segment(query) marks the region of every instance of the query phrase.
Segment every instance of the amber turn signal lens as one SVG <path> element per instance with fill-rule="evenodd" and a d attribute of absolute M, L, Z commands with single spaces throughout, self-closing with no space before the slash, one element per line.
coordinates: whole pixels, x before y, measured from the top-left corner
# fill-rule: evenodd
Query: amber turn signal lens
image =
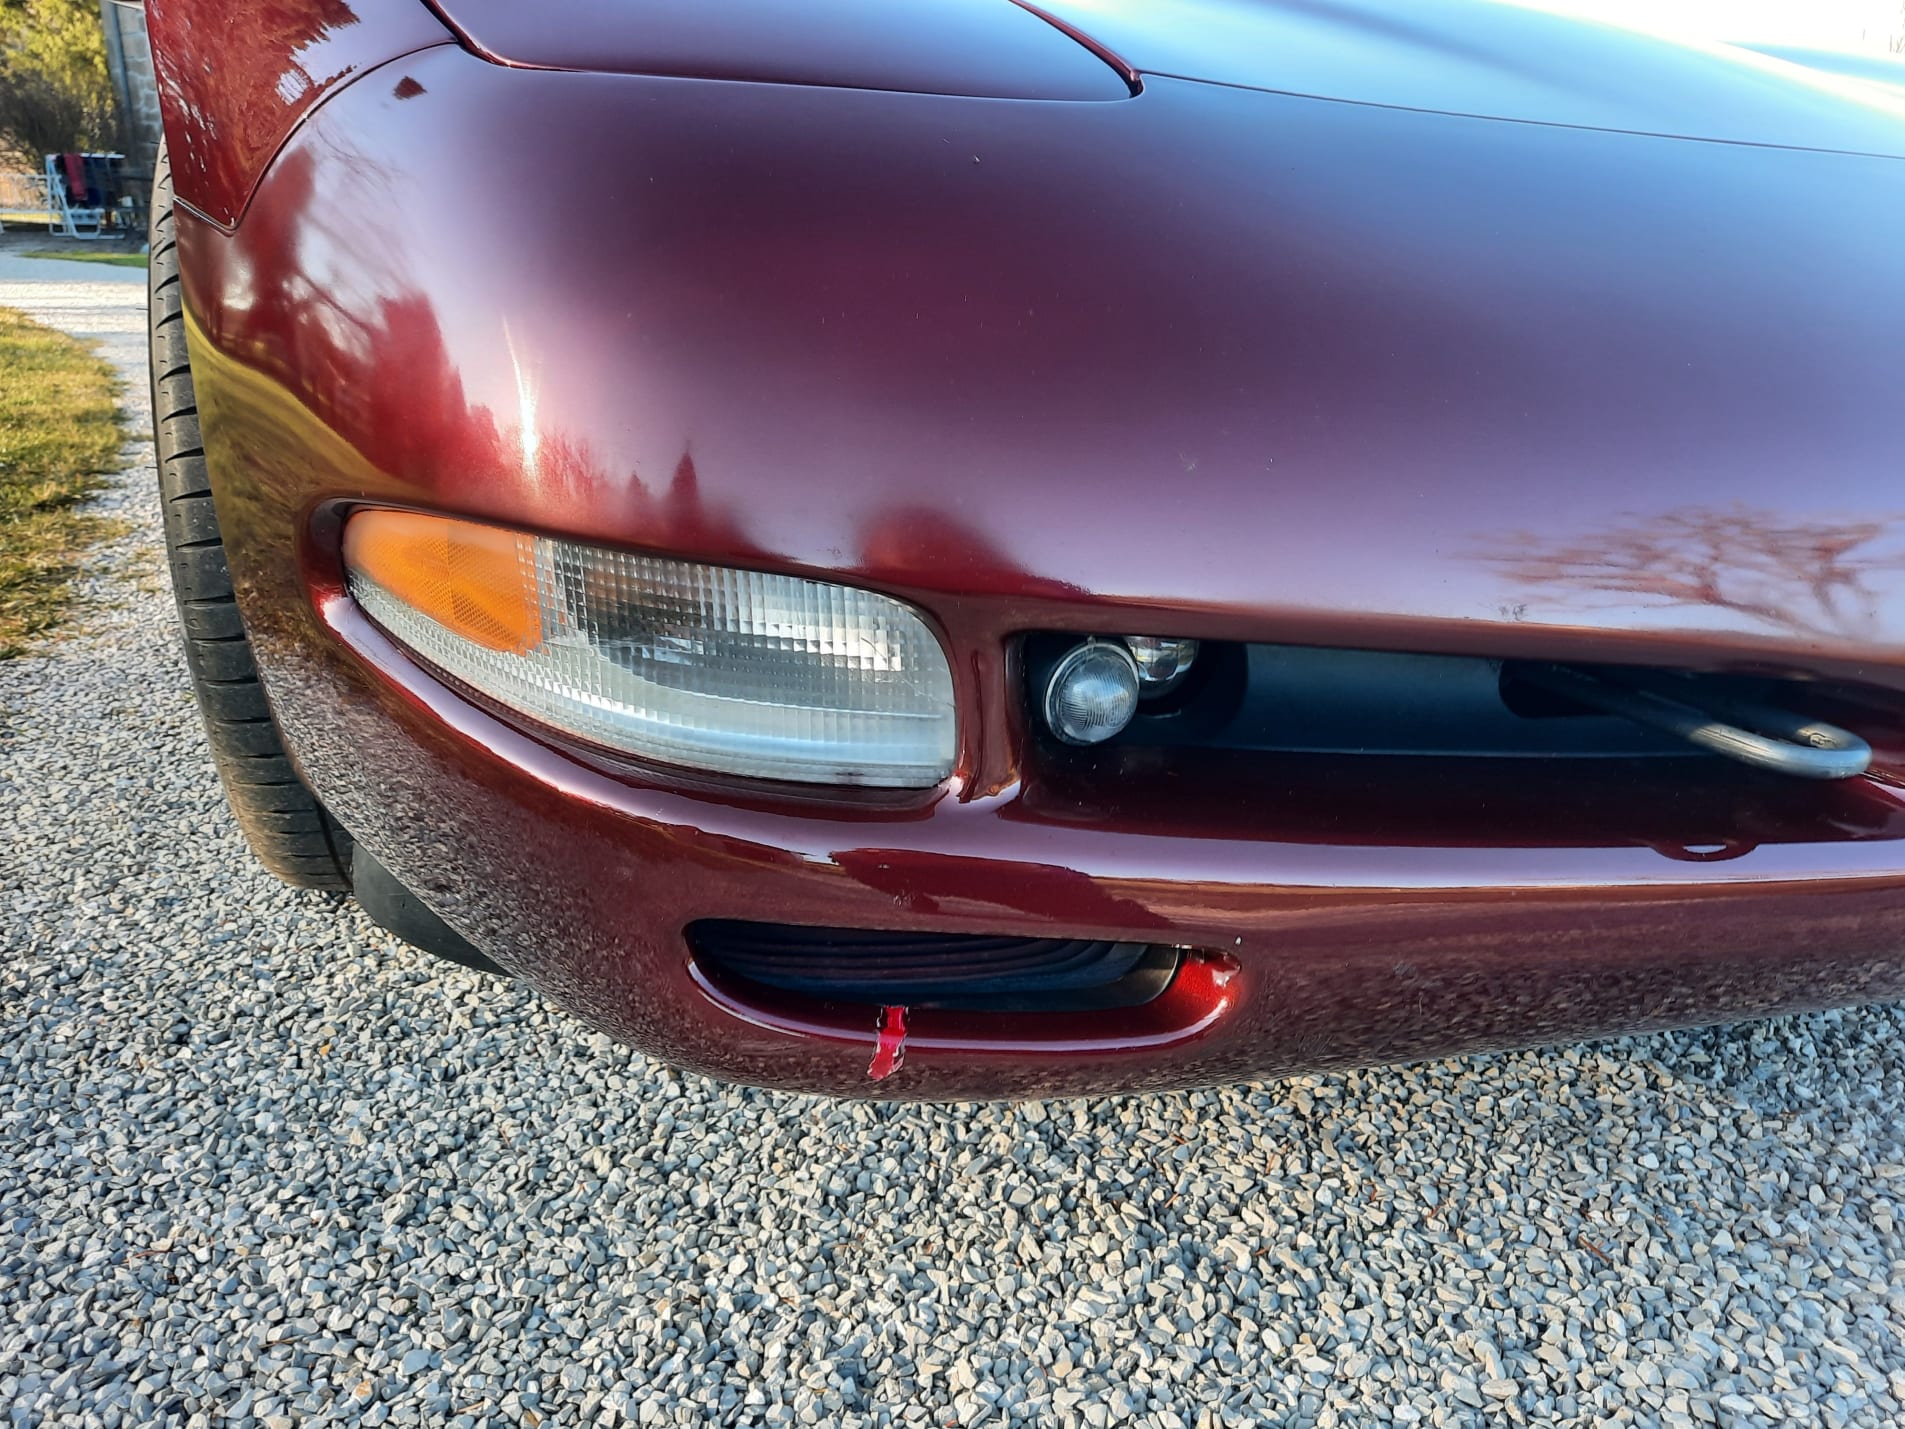
<path fill-rule="evenodd" d="M 535 566 L 535 538 L 491 526 L 418 513 L 390 510 L 365 510 L 351 517 L 344 530 L 344 558 L 347 568 L 458 635 L 491 651 L 522 655 L 540 645 L 543 629 Z"/>

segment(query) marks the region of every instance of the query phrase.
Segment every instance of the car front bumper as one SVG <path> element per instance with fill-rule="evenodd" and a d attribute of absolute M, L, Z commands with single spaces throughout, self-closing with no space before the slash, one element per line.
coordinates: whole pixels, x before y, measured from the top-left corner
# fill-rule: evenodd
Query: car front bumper
<path fill-rule="evenodd" d="M 1905 808 L 1895 783 L 1864 779 L 1827 812 L 1714 852 L 1666 837 L 1643 784 L 1580 811 L 1527 799 L 1512 772 L 1415 783 L 1373 766 L 1331 780 L 1278 768 L 1171 784 L 1138 758 L 1072 778 L 1040 765 L 1013 692 L 1016 635 L 1042 629 L 1782 671 L 1905 688 L 1905 604 L 1886 595 L 1863 628 L 1782 627 L 1729 603 L 1540 607 L 1503 553 L 1581 541 L 1630 512 L 1733 511 L 1747 492 L 1770 524 L 1880 508 L 1896 450 L 1886 402 L 1859 394 L 1896 370 L 1900 338 L 1874 294 L 1905 282 L 1870 223 L 1831 225 L 1817 211 L 1842 191 L 1790 155 L 1340 107 L 1156 81 L 1129 103 L 1069 105 L 506 71 L 444 47 L 369 72 L 319 108 L 274 162 L 235 231 L 187 216 L 180 227 L 201 417 L 235 584 L 275 714 L 302 773 L 357 839 L 466 938 L 591 1023 L 677 1064 L 762 1085 L 899 1098 L 1053 1095 L 1234 1080 L 1890 997 L 1905 989 Z M 344 592 L 337 552 L 341 516 L 362 502 L 441 510 L 553 534 L 873 586 L 925 609 L 953 654 L 961 749 L 954 777 L 919 794 L 791 791 L 638 766 L 508 722 L 430 676 L 372 625 Z M 1140 1008 L 1061 1015 L 913 1011 L 900 1072 L 872 1080 L 878 1010 L 744 989 L 696 964 L 683 931 L 703 917 L 855 928 L 1136 939 L 1189 950 L 1171 990 Z M 1780 224 L 1804 205 L 1845 250 L 1803 282 L 1779 266 Z M 1584 214 L 1530 203 L 1560 162 L 1578 187 L 1620 182 L 1626 205 Z M 1721 257 L 1668 222 L 1691 184 L 1725 210 L 1701 229 L 1745 235 Z M 1713 263 L 1756 269 L 1768 355 L 1738 333 L 1737 284 Z M 1128 169 L 1156 177 L 1115 219 L 1090 205 Z M 1493 185 L 1485 210 L 1436 203 L 1450 172 Z M 1184 167 L 1190 156 L 1271 179 L 1243 194 Z M 1484 233 L 1546 265 L 1460 257 Z M 1787 480 L 1791 432 L 1810 433 L 1809 484 Z"/>
<path fill-rule="evenodd" d="M 902 808 L 731 796 L 645 777 L 523 733 L 437 683 L 340 596 L 326 601 L 306 659 L 282 665 L 273 690 L 303 764 L 348 826 L 461 933 L 590 1023 L 673 1063 L 730 1079 L 833 1094 L 951 1099 L 1068 1094 L 1206 1084 L 1891 998 L 1905 989 L 1905 881 L 1890 842 L 1770 845 L 1721 863 L 1686 862 L 1654 848 L 1348 847 L 1152 832 L 1111 819 L 1052 818 L 1023 787 L 968 801 L 947 790 Z M 735 984 L 696 964 L 683 931 L 701 918 L 993 934 L 1139 939 L 1192 949 L 1169 992 L 1143 1007 L 1063 1015 L 913 1011 L 900 1073 L 873 1081 L 878 1008 L 830 1004 Z"/>

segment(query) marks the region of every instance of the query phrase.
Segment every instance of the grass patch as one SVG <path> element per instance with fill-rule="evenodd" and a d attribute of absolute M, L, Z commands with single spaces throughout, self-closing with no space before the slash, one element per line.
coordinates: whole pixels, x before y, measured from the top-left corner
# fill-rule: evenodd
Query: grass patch
<path fill-rule="evenodd" d="M 110 365 L 82 342 L 36 323 L 14 310 L 0 307 L 0 660 L 23 654 L 29 640 L 54 628 L 68 602 L 87 547 L 120 529 L 120 523 L 76 510 L 120 465 L 120 449 L 128 437 L 120 416 L 115 375 Z"/>
<path fill-rule="evenodd" d="M 88 262 L 143 269 L 148 267 L 147 254 L 105 250 L 59 250 L 41 249 L 26 251 L 20 255 L 27 258 L 48 259 L 67 261 Z"/>

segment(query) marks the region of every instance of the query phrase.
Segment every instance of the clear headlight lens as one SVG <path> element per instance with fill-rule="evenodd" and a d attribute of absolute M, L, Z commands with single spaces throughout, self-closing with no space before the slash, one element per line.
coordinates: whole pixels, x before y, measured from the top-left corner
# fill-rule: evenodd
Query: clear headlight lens
<path fill-rule="evenodd" d="M 382 628 L 442 672 L 530 718 L 616 750 L 695 768 L 770 779 L 896 787 L 929 787 L 950 774 L 956 749 L 951 671 L 938 641 L 913 609 L 883 595 L 829 583 L 619 552 L 418 513 L 366 509 L 346 523 L 344 553 L 351 594 Z"/>

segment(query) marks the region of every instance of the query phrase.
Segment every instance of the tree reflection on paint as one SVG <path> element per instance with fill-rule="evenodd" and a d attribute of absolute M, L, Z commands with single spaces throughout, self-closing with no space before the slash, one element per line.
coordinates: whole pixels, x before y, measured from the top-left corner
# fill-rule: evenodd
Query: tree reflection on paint
<path fill-rule="evenodd" d="M 1548 540 L 1525 533 L 1503 541 L 1503 549 L 1484 554 L 1510 581 L 1558 599 L 1601 595 L 1661 607 L 1694 606 L 1732 611 L 1786 632 L 1820 638 L 1859 638 L 1876 633 L 1883 593 L 1874 580 L 1905 568 L 1905 553 L 1883 543 L 1899 522 L 1894 516 L 1852 520 L 1806 520 L 1738 504 L 1726 508 L 1688 507 L 1573 539 Z"/>

